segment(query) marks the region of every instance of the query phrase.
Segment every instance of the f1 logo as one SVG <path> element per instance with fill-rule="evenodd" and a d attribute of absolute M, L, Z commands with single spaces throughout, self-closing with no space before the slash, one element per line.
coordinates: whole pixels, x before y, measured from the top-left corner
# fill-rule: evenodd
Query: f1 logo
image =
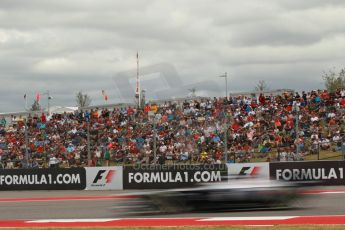
<path fill-rule="evenodd" d="M 254 176 L 258 174 L 260 170 L 260 167 L 255 166 L 253 167 L 242 167 L 241 171 L 240 169 L 239 175 L 248 175 L 248 174 L 252 176 Z M 248 170 L 252 169 L 251 172 L 248 173 L 247 171 L 250 171 Z"/>
<path fill-rule="evenodd" d="M 115 170 L 103 170 L 99 170 L 96 176 L 93 181 L 94 184 L 98 182 L 99 180 L 103 179 L 103 174 L 107 171 L 108 171 L 108 172 L 105 177 L 107 185 L 109 183 L 111 183 L 113 176 L 115 172 Z"/>

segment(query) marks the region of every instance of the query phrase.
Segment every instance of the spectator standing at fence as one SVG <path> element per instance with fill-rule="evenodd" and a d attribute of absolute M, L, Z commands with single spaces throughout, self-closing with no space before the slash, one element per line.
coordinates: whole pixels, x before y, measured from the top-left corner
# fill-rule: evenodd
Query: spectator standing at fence
<path fill-rule="evenodd" d="M 10 160 L 12 159 L 8 159 L 6 163 L 5 169 L 14 169 L 15 168 L 14 165 L 13 161 Z"/>
<path fill-rule="evenodd" d="M 58 160 L 54 154 L 51 154 L 50 159 L 49 157 L 49 161 L 48 165 L 49 163 L 49 168 L 58 168 L 59 166 L 59 162 L 60 164 L 59 158 Z"/>
<path fill-rule="evenodd" d="M 340 133 L 341 132 L 337 131 L 332 138 L 332 140 L 335 144 L 335 148 L 334 151 L 341 151 L 342 140 L 340 134 Z"/>
<path fill-rule="evenodd" d="M 287 149 L 284 148 L 282 152 L 280 152 L 279 158 L 281 162 L 283 162 L 287 161 L 288 153 Z"/>
<path fill-rule="evenodd" d="M 28 163 L 27 164 L 27 168 L 33 168 L 31 169 L 39 168 L 39 165 L 36 159 L 37 158 L 30 158 Z"/>
<path fill-rule="evenodd" d="M 105 165 L 105 166 L 109 166 L 110 155 L 110 151 L 108 147 L 105 149 L 104 157 Z"/>
<path fill-rule="evenodd" d="M 98 166 L 102 165 L 102 153 L 99 147 L 98 146 L 95 150 L 94 154 L 95 156 L 95 165 Z"/>
<path fill-rule="evenodd" d="M 143 157 L 140 163 L 143 164 L 148 164 L 150 163 L 150 159 L 152 154 L 152 150 L 147 146 L 143 151 Z"/>

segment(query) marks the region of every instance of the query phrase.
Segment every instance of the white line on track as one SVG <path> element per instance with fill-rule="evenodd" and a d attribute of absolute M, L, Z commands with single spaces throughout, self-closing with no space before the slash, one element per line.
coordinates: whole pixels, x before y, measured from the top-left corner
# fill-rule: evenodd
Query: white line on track
<path fill-rule="evenodd" d="M 48 219 L 36 220 L 26 221 L 26 223 L 60 223 L 66 223 L 83 222 L 106 222 L 119 220 L 121 219 L 112 219 L 101 218 L 97 219 Z"/>
<path fill-rule="evenodd" d="M 264 216 L 260 217 L 217 217 L 202 219 L 196 221 L 239 221 L 256 220 L 283 220 L 290 219 L 298 217 L 299 216 Z"/>

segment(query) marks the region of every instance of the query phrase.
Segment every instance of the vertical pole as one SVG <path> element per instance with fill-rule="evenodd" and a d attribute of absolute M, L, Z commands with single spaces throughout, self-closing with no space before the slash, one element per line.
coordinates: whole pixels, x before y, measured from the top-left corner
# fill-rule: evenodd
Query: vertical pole
<path fill-rule="evenodd" d="M 225 122 L 224 139 L 224 158 L 226 164 L 228 160 L 228 142 L 228 118 L 227 103 L 225 106 Z M 226 103 L 228 100 L 228 88 L 227 77 L 227 73 L 226 71 L 224 75 L 225 79 L 225 87 L 226 99 Z M 231 116 L 230 114 L 229 118 Z"/>
<path fill-rule="evenodd" d="M 299 109 L 297 105 L 296 106 L 296 129 L 295 127 L 296 135 L 296 139 L 297 141 L 296 146 L 296 155 L 298 156 L 300 150 L 299 147 Z"/>
<path fill-rule="evenodd" d="M 225 164 L 228 160 L 228 142 L 227 144 L 228 138 L 228 117 L 227 108 L 227 104 L 222 106 L 224 106 L 224 114 L 225 118 L 224 125 L 224 156 Z M 218 76 L 225 78 L 225 97 L 227 100 L 228 102 L 228 91 L 227 76 L 227 72 L 225 72 L 224 75 Z M 228 116 L 231 117 L 231 115 Z M 229 122 L 231 123 L 231 121 Z M 231 124 L 229 125 L 231 126 Z"/>
<path fill-rule="evenodd" d="M 226 99 L 228 96 L 228 90 L 227 77 L 227 72 L 225 72 L 225 81 L 226 87 L 225 85 L 226 91 Z"/>
<path fill-rule="evenodd" d="M 341 152 L 343 156 L 343 160 L 345 160 L 345 145 L 344 138 L 342 138 L 341 143 Z"/>
<path fill-rule="evenodd" d="M 47 156 L 46 148 L 45 141 L 45 133 L 44 129 L 40 129 L 42 130 L 43 140 L 43 150 L 45 155 Z"/>
<path fill-rule="evenodd" d="M 25 111 L 27 111 L 28 110 L 27 105 L 27 96 L 26 92 L 24 97 L 25 101 Z"/>
<path fill-rule="evenodd" d="M 154 160 L 155 165 L 156 163 L 156 157 L 157 151 L 156 153 L 157 147 L 156 148 L 157 142 L 157 133 L 156 122 L 156 118 L 154 118 L 153 121 L 154 137 L 152 138 L 154 138 L 153 143 L 153 148 Z"/>
<path fill-rule="evenodd" d="M 25 137 L 25 160 L 27 165 L 28 165 L 29 159 L 28 144 L 29 143 L 28 138 L 28 129 L 27 122 L 27 118 L 25 118 L 24 121 L 25 129 L 24 133 Z"/>
<path fill-rule="evenodd" d="M 224 136 L 224 158 L 226 164 L 228 160 L 228 147 L 227 143 L 228 135 L 228 129 L 227 114 L 226 107 L 225 110 L 225 121 Z"/>
<path fill-rule="evenodd" d="M 88 121 L 87 124 L 87 147 L 88 161 L 88 165 L 91 166 L 90 164 L 91 160 L 91 156 L 90 143 L 90 121 Z"/>
<path fill-rule="evenodd" d="M 136 83 L 136 95 L 138 106 L 138 108 L 141 108 L 141 95 L 140 88 L 139 73 L 139 60 L 138 51 L 137 53 L 137 74 L 136 78 L 137 76 Z"/>
<path fill-rule="evenodd" d="M 232 115 L 231 106 L 228 108 L 230 108 L 229 115 L 229 124 L 230 130 L 228 134 L 229 137 L 231 134 L 232 120 Z M 234 163 L 236 163 L 236 158 L 234 158 Z"/>
<path fill-rule="evenodd" d="M 345 137 L 342 137 L 341 141 L 341 145 L 342 159 L 345 160 L 345 139 L 344 141 Z"/>
<path fill-rule="evenodd" d="M 280 163 L 281 160 L 281 155 L 279 151 L 277 151 L 278 157 L 277 158 Z"/>
<path fill-rule="evenodd" d="M 50 115 L 50 101 L 51 97 L 50 99 L 50 94 L 49 90 L 47 90 L 48 104 L 48 118 Z"/>

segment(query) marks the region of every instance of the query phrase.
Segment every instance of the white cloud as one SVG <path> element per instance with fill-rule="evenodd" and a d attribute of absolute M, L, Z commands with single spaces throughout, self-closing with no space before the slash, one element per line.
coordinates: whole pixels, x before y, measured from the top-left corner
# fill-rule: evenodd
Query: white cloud
<path fill-rule="evenodd" d="M 34 67 L 35 72 L 50 74 L 63 73 L 67 73 L 72 71 L 74 72 L 76 66 L 75 65 L 73 62 L 65 58 L 51 58 L 49 59 L 45 59 L 41 61 L 38 62 Z"/>

